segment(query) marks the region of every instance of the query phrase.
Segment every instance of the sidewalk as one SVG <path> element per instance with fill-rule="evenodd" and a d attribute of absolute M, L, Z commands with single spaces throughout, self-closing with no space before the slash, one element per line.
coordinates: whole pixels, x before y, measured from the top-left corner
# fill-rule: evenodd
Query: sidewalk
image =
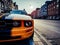
<path fill-rule="evenodd" d="M 34 32 L 34 45 L 44 45 L 42 42 Z"/>

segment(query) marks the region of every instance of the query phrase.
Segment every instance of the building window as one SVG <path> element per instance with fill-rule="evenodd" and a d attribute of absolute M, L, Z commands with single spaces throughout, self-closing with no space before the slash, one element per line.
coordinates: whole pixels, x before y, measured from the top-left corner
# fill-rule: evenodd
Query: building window
<path fill-rule="evenodd" d="M 56 5 L 56 7 L 59 7 L 59 5 Z"/>
<path fill-rule="evenodd" d="M 51 5 L 53 6 L 53 2 Z"/>
<path fill-rule="evenodd" d="M 54 7 L 55 9 L 55 6 Z"/>
<path fill-rule="evenodd" d="M 1 3 L 1 7 L 4 7 L 3 3 L 2 5 Z"/>
<path fill-rule="evenodd" d="M 1 1 L 0 3 L 0 8 L 1 6 Z"/>
<path fill-rule="evenodd" d="M 54 3 L 55 5 L 55 2 Z"/>
<path fill-rule="evenodd" d="M 59 2 L 59 0 L 56 1 Z"/>
<path fill-rule="evenodd" d="M 49 4 L 48 7 L 49 9 Z"/>
<path fill-rule="evenodd" d="M 58 11 L 56 11 L 56 14 L 58 14 Z"/>
<path fill-rule="evenodd" d="M 48 6 L 51 7 L 51 5 Z"/>
<path fill-rule="evenodd" d="M 45 8 L 47 8 L 46 6 Z"/>

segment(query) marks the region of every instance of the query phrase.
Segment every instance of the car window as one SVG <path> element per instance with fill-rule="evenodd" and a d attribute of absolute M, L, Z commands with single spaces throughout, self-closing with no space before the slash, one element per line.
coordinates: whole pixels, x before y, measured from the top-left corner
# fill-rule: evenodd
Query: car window
<path fill-rule="evenodd" d="M 21 11 L 11 11 L 10 14 L 21 14 Z"/>

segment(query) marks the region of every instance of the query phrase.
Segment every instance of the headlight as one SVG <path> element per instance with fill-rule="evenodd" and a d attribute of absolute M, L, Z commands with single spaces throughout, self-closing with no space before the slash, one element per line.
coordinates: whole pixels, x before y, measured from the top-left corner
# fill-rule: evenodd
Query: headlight
<path fill-rule="evenodd" d="M 15 27 L 20 25 L 20 23 L 16 21 L 15 21 L 14 20 L 13 25 Z"/>
<path fill-rule="evenodd" d="M 32 26 L 32 22 L 30 21 L 24 21 L 24 26 L 27 27 L 31 27 Z"/>

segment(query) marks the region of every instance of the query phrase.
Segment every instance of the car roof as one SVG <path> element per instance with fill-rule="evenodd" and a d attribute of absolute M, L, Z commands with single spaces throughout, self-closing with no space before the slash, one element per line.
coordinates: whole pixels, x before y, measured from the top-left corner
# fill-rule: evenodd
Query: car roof
<path fill-rule="evenodd" d="M 10 15 L 5 17 L 5 19 L 9 19 L 16 20 L 32 20 L 32 18 L 31 17 L 27 15 L 17 14 L 10 14 Z"/>

